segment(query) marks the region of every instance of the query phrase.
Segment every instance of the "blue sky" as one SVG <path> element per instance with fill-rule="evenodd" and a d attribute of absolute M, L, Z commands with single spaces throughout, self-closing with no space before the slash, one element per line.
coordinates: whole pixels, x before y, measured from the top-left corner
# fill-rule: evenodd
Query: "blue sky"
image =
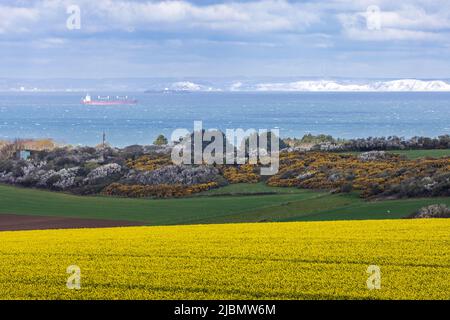
<path fill-rule="evenodd" d="M 450 0 L 423 1 L 361 0 L 296 1 L 278 0 L 252 1 L 205 1 L 45 0 L 1 0 L 0 5 L 0 77 L 45 78 L 160 77 L 259 77 L 263 76 L 284 77 L 301 77 L 424 78 L 429 79 L 450 78 Z M 66 9 L 73 4 L 80 8 L 81 29 L 69 30 L 66 23 L 69 16 Z"/>

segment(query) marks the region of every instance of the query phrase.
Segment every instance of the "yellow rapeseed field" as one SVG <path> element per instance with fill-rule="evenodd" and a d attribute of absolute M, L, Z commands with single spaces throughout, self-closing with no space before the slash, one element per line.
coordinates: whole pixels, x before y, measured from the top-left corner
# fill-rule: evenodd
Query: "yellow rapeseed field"
<path fill-rule="evenodd" d="M 450 299 L 450 219 L 404 220 L 241 224 L 156 227 L 9 232 L 0 232 L 0 299 L 257 299 Z M 66 267 L 77 264 L 81 270 L 81 290 L 69 290 L 66 286 L 67 278 Z M 369 276 L 367 269 L 370 264 L 381 268 L 381 289 L 369 290 L 366 283 Z"/>

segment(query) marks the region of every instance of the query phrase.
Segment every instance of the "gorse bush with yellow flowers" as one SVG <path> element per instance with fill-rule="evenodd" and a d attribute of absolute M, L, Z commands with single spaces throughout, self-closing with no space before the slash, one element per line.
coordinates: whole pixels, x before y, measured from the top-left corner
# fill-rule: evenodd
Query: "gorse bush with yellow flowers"
<path fill-rule="evenodd" d="M 140 157 L 136 159 L 128 159 L 126 163 L 129 168 L 142 171 L 151 171 L 173 164 L 169 155 L 162 155 L 145 155 Z"/>
<path fill-rule="evenodd" d="M 239 183 L 256 183 L 260 181 L 259 169 L 257 166 L 250 164 L 244 164 L 240 165 L 225 165 L 221 166 L 219 170 L 227 181 L 232 184 Z"/>
<path fill-rule="evenodd" d="M 387 155 L 379 158 L 364 154 L 359 156 L 346 154 L 319 152 L 290 152 L 280 154 L 280 171 L 268 180 L 268 184 L 272 186 L 280 186 L 316 189 L 333 189 L 337 191 L 347 188 L 361 191 L 363 197 L 380 196 L 395 196 L 399 197 L 418 196 L 450 196 L 450 156 L 438 159 L 423 159 L 409 160 L 398 155 Z"/>
<path fill-rule="evenodd" d="M 129 185 L 117 183 L 114 183 L 110 185 L 103 190 L 103 195 L 136 198 L 148 197 L 157 198 L 173 198 L 186 196 L 219 187 L 217 183 L 211 182 L 212 183 L 199 184 L 186 186 L 184 185 L 169 185 L 165 184 L 159 185 Z"/>

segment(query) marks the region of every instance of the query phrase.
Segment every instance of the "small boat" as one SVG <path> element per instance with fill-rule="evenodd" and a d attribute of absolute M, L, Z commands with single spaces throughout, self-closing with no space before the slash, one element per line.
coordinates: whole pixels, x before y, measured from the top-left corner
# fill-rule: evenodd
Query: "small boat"
<path fill-rule="evenodd" d="M 138 103 L 139 102 L 135 99 L 131 99 L 127 96 L 122 97 L 118 96 L 114 97 L 106 96 L 104 97 L 98 96 L 97 99 L 93 99 L 88 93 L 82 100 L 81 103 L 85 105 L 103 106 L 112 105 L 134 105 Z"/>

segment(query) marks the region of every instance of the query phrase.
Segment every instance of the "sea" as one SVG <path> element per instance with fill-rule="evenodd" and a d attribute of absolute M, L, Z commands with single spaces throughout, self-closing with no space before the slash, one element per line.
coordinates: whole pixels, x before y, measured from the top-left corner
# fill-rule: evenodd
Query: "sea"
<path fill-rule="evenodd" d="M 50 138 L 61 144 L 80 145 L 96 145 L 100 143 L 104 132 L 107 140 L 111 145 L 119 147 L 136 144 L 151 144 L 157 135 L 163 134 L 170 138 L 174 130 L 179 129 L 193 130 L 194 121 L 202 121 L 204 129 L 279 129 L 281 137 L 300 137 L 307 133 L 318 134 L 327 134 L 341 138 L 352 138 L 390 136 L 394 135 L 402 137 L 425 136 L 433 137 L 450 133 L 450 92 L 372 92 L 333 93 L 315 92 L 282 93 L 268 92 L 186 92 L 120 93 L 138 99 L 138 105 L 87 106 L 80 103 L 84 93 L 0 92 L 0 139 L 31 138 Z M 100 93 L 113 96 L 118 93 Z"/>

